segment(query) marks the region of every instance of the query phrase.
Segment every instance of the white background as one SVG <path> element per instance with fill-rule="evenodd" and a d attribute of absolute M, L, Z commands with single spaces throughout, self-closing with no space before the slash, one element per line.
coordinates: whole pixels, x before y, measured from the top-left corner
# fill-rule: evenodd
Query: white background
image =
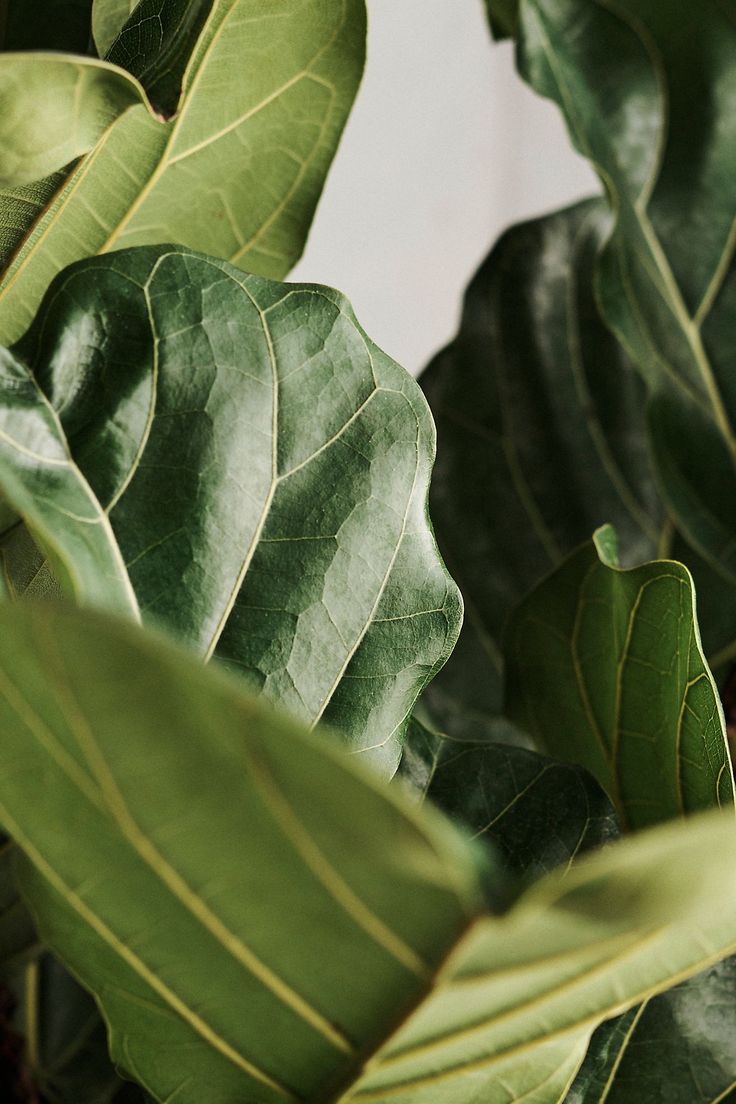
<path fill-rule="evenodd" d="M 499 233 L 510 224 L 543 213 L 600 190 L 591 170 L 572 148 L 555 106 L 535 96 L 514 72 L 512 44 L 494 44 L 487 27 L 482 0 L 368 0 L 368 66 L 321 200 L 305 253 L 289 279 L 315 281 L 337 287 L 349 297 L 364 328 L 376 342 L 415 375 L 451 336 L 457 325 L 463 289 Z"/>

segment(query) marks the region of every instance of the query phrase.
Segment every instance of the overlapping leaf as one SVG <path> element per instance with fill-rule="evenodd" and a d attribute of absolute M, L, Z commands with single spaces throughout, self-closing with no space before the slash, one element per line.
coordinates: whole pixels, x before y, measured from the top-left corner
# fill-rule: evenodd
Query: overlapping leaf
<path fill-rule="evenodd" d="M 114 532 L 142 613 L 166 625 L 207 659 L 213 654 L 234 665 L 271 699 L 312 724 L 321 718 L 342 728 L 356 749 L 367 749 L 391 771 L 397 766 L 403 725 L 420 690 L 449 655 L 460 625 L 459 596 L 438 555 L 425 510 L 435 431 L 422 394 L 412 379 L 365 337 L 343 297 L 327 289 L 284 285 L 243 274 L 227 264 L 165 246 L 88 260 L 63 276 L 50 292 L 33 327 L 8 362 L 12 377 L 0 393 L 6 439 L 2 480 L 6 496 L 48 543 L 54 541 L 86 588 L 80 595 L 89 602 L 108 585 L 103 558 L 83 564 L 71 544 L 96 528 L 63 512 L 58 475 L 90 486 L 101 535 Z"/>
<path fill-rule="evenodd" d="M 175 58 L 183 92 L 176 117 L 160 123 L 142 105 L 125 112 L 63 182 L 43 182 L 24 194 L 1 197 L 0 218 L 7 268 L 0 287 L 0 340 L 7 343 L 18 338 L 29 323 L 52 277 L 72 260 L 122 247 L 171 240 L 227 258 L 249 270 L 281 278 L 300 255 L 321 187 L 359 81 L 364 57 L 365 17 L 363 0 L 274 0 L 265 7 L 259 0 L 218 0 L 213 4 L 189 58 Z M 142 6 L 135 11 L 111 56 L 123 61 L 132 55 L 150 69 L 148 50 L 131 51 Z M 185 13 L 202 13 L 202 3 L 190 0 Z M 173 32 L 180 30 L 178 3 L 172 21 Z"/>
<path fill-rule="evenodd" d="M 105 56 L 137 5 L 138 0 L 93 0 L 91 17 L 92 21 L 92 33 L 97 51 L 101 58 Z"/>
<path fill-rule="evenodd" d="M 665 1091 L 671 1104 L 732 1104 L 736 1090 L 736 1041 L 733 1012 L 736 958 L 732 957 L 600 1027 L 593 1036 L 588 1054 L 564 1104 L 649 1104 Z"/>
<path fill-rule="evenodd" d="M 110 128 L 115 120 L 136 104 L 150 113 L 150 106 L 141 85 L 122 68 L 97 59 L 38 53 L 0 53 L 0 97 L 3 107 L 0 117 L 0 188 L 9 189 L 28 184 L 59 170 L 92 148 Z"/>
<path fill-rule="evenodd" d="M 736 296 L 736 175 L 733 171 L 736 118 L 734 114 L 736 27 L 732 5 L 712 0 L 696 5 L 680 0 L 663 4 L 656 0 L 522 0 L 519 10 L 519 64 L 522 73 L 537 91 L 559 103 L 576 146 L 589 158 L 603 180 L 615 217 L 614 230 L 599 267 L 599 295 L 606 320 L 640 366 L 650 392 L 649 418 L 660 478 L 670 506 L 690 543 L 734 580 L 736 573 L 736 473 L 736 404 L 731 380 Z"/>
<path fill-rule="evenodd" d="M 0 487 L 5 501 L 12 504 L 43 542 L 47 554 L 72 593 L 81 601 L 137 615 L 138 605 L 108 518 L 71 455 L 56 413 L 26 365 L 4 350 L 0 351 Z M 24 568 L 29 565 L 21 545 L 28 538 L 13 527 L 3 535 L 1 543 L 4 571 L 16 551 Z M 19 585 L 24 591 L 46 569 L 34 558 L 31 571 L 14 570 L 15 586 L 9 579 L 7 585 L 11 592 Z"/>
<path fill-rule="evenodd" d="M 502 706 L 501 633 L 510 610 L 530 588 L 605 521 L 616 523 L 628 563 L 653 557 L 666 531 L 648 454 L 643 413 L 644 391 L 634 369 L 600 320 L 592 292 L 592 265 L 610 224 L 602 202 L 592 201 L 512 229 L 499 242 L 468 288 L 458 337 L 428 368 L 421 380 L 438 425 L 438 459 L 432 486 L 431 511 L 443 553 L 465 596 L 467 615 L 457 652 L 432 688 L 429 700 L 442 728 L 459 740 L 481 736 Z M 490 735 L 499 739 L 496 720 Z"/>
<path fill-rule="evenodd" d="M 736 844 L 732 818 L 718 814 L 651 832 L 580 863 L 563 878 L 548 874 L 502 916 L 484 911 L 480 878 L 492 885 L 492 875 L 476 850 L 430 813 L 418 814 L 322 741 L 316 742 L 239 691 L 237 685 L 129 624 L 68 608 L 19 604 L 2 606 L 0 639 L 2 820 L 25 850 L 21 881 L 47 939 L 96 993 L 111 1026 L 112 1057 L 162 1101 L 175 1093 L 181 1102 L 302 1099 L 462 1101 L 475 1092 L 490 1104 L 565 1089 L 596 1020 L 720 956 L 736 941 L 736 892 L 731 875 Z M 69 824 L 74 844 L 56 829 L 60 819 Z"/>
<path fill-rule="evenodd" d="M 585 765 L 598 779 L 614 801 L 625 824 L 637 828 L 701 809 L 733 803 L 733 779 L 718 693 L 700 647 L 691 577 L 682 564 L 660 560 L 625 572 L 618 568 L 612 546 L 613 532 L 608 528 L 566 561 L 522 602 L 510 620 L 507 645 L 509 708 L 553 755 Z"/>
<path fill-rule="evenodd" d="M 598 783 L 585 769 L 518 747 L 508 745 L 461 743 L 433 733 L 414 719 L 407 733 L 400 774 L 420 795 L 452 819 L 471 830 L 473 837 L 487 841 L 501 858 L 505 869 L 528 881 L 559 867 L 569 867 L 580 855 L 613 841 L 619 834 L 613 807 Z"/>

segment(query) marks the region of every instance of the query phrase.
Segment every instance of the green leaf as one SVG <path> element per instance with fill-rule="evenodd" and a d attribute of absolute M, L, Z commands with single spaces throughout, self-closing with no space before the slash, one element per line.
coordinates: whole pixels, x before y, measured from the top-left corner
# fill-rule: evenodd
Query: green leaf
<path fill-rule="evenodd" d="M 12 978 L 9 988 L 15 999 L 14 1026 L 19 1036 L 25 1040 L 24 1067 L 43 1099 L 51 1104 L 142 1104 L 143 1098 L 140 1088 L 120 1078 L 113 1068 L 108 1051 L 105 1025 L 91 995 L 78 984 L 52 955 L 45 953 L 32 960 Z"/>
<path fill-rule="evenodd" d="M 660 560 L 624 572 L 610 559 L 611 528 L 572 555 L 522 602 L 510 619 L 506 648 L 509 709 L 552 755 L 587 766 L 611 796 L 625 826 L 640 827 L 733 801 L 733 778 L 718 693 L 700 647 L 692 579 L 683 564 Z"/>
<path fill-rule="evenodd" d="M 435 814 L 417 812 L 324 740 L 314 741 L 274 711 L 245 696 L 235 682 L 132 625 L 69 607 L 23 603 L 0 607 L 1 819 L 28 856 L 19 866 L 22 886 L 48 943 L 95 993 L 111 1028 L 112 1057 L 161 1101 L 176 1092 L 181 1104 L 310 1099 L 370 1100 L 463 1101 L 471 1091 L 494 1104 L 552 1085 L 560 1092 L 571 1079 L 593 1025 L 608 1014 L 713 961 L 736 945 L 736 887 L 731 876 L 736 849 L 733 816 L 716 813 L 646 833 L 539 881 L 504 916 L 487 913 L 479 880 L 493 884 L 486 860 Z"/>
<path fill-rule="evenodd" d="M 17 890 L 12 868 L 14 846 L 8 838 L 3 836 L 0 840 L 0 979 L 4 979 L 10 966 L 23 959 L 37 947 L 37 938 L 32 919 Z"/>
<path fill-rule="evenodd" d="M 648 417 L 660 477 L 669 505 L 689 542 L 713 564 L 736 580 L 736 548 L 733 503 L 736 492 L 736 409 L 731 381 L 735 310 L 736 178 L 733 170 L 736 118 L 734 111 L 736 28 L 731 5 L 712 0 L 694 6 L 686 0 L 629 0 L 592 4 L 587 0 L 521 0 L 518 66 L 533 88 L 559 103 L 576 147 L 589 158 L 603 180 L 616 219 L 598 269 L 598 291 L 605 319 L 640 367 L 650 393 Z"/>
<path fill-rule="evenodd" d="M 213 7 L 213 0 L 142 0 L 133 8 L 131 17 L 121 29 L 106 55 L 107 60 L 123 67 L 139 80 L 160 113 L 167 117 L 175 114 L 180 104 L 187 64 L 207 18 Z"/>
<path fill-rule="evenodd" d="M 93 0 L 92 9 L 92 32 L 97 51 L 101 57 L 105 56 L 137 5 L 138 0 Z"/>
<path fill-rule="evenodd" d="M 0 207 L 3 238 L 14 250 L 0 286 L 0 342 L 15 341 L 28 326 L 54 274 L 74 260 L 122 247 L 172 241 L 226 258 L 246 270 L 282 278 L 301 253 L 314 209 L 362 72 L 365 43 L 365 12 L 362 0 L 271 0 L 266 11 L 260 0 L 221 0 L 212 7 L 186 68 L 178 115 L 166 123 L 157 122 L 142 105 L 125 113 L 49 198 L 41 185 L 26 210 L 14 196 Z M 125 29 L 133 35 L 136 13 Z"/>
<path fill-rule="evenodd" d="M 46 539 L 78 541 L 77 531 L 96 532 L 62 513 L 61 490 L 49 491 L 51 477 L 86 481 L 102 533 L 114 536 L 143 615 L 164 625 L 207 659 L 215 653 L 274 701 L 309 723 L 322 719 L 341 728 L 357 751 L 366 749 L 392 773 L 398 761 L 404 725 L 419 692 L 448 657 L 460 627 L 460 597 L 438 554 L 425 508 L 434 448 L 434 426 L 417 384 L 366 337 L 343 297 L 329 289 L 269 282 L 191 252 L 160 246 L 82 262 L 51 288 L 32 329 L 16 348 L 15 373 L 0 394 L 0 410 L 6 409 L 5 433 L 17 441 L 15 452 L 6 449 L 8 480 L 24 480 L 29 496 L 6 494 L 38 534 L 39 493 L 47 505 Z M 103 549 L 85 567 L 70 545 L 68 569 L 87 588 L 105 594 Z M 37 461 L 39 424 L 54 423 L 49 455 L 69 455 L 68 467 Z M 22 373 L 29 393 L 20 407 L 17 376 Z"/>
<path fill-rule="evenodd" d="M 493 739 L 509 740 L 497 734 L 500 722 L 486 722 L 502 709 L 501 635 L 510 610 L 536 583 L 605 521 L 616 524 L 629 563 L 654 557 L 665 526 L 648 453 L 643 412 L 645 392 L 637 373 L 600 320 L 592 292 L 592 275 L 596 254 L 610 227 L 602 201 L 588 201 L 557 214 L 515 227 L 503 236 L 468 287 L 458 336 L 420 378 L 438 426 L 438 458 L 431 490 L 431 510 L 441 549 L 466 601 L 466 623 L 456 652 L 426 699 L 440 726 L 458 740 L 483 736 L 483 717 Z"/>
<path fill-rule="evenodd" d="M 431 767 L 423 787 L 426 798 L 444 813 L 470 830 L 473 836 L 492 845 L 508 871 L 528 881 L 561 866 L 569 867 L 579 856 L 614 840 L 619 835 L 615 814 L 608 798 L 593 777 L 582 768 L 554 760 L 524 748 L 490 744 L 462 744 L 439 737 L 436 741 Z M 415 743 L 418 735 L 415 728 L 410 734 Z"/>
<path fill-rule="evenodd" d="M 4 107 L 0 115 L 0 188 L 9 189 L 29 184 L 63 167 L 92 148 L 110 129 L 114 121 L 135 105 L 149 115 L 151 110 L 141 85 L 124 70 L 106 62 L 84 57 L 65 57 L 49 53 L 0 53 L 0 95 Z"/>
<path fill-rule="evenodd" d="M 665 1089 L 669 1104 L 731 1104 L 736 1086 L 736 1036 L 734 1032 L 734 990 L 736 986 L 736 958 L 731 957 L 620 1017 L 601 1026 L 593 1036 L 588 1054 L 564 1104 L 651 1104 Z"/>
<path fill-rule="evenodd" d="M 27 367 L 6 350 L 0 349 L 0 490 L 4 498 L 24 519 L 39 540 L 67 589 L 81 602 L 129 613 L 136 618 L 138 607 L 110 522 L 84 476 L 70 454 L 58 417 Z M 16 536 L 6 533 L 1 544 L 3 567 L 7 571 L 9 558 L 27 538 L 21 532 Z M 43 568 L 36 561 L 31 572 L 14 572 L 15 580 L 7 579 L 9 588 L 25 590 Z M 21 554 L 24 570 L 27 562 Z"/>
<path fill-rule="evenodd" d="M 500 40 L 515 36 L 517 30 L 519 13 L 519 0 L 485 0 L 490 27 L 494 38 Z"/>

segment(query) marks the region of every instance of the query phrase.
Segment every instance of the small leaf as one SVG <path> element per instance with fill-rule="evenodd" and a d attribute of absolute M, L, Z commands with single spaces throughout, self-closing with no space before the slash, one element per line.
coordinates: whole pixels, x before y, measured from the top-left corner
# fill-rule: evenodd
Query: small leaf
<path fill-rule="evenodd" d="M 605 532 L 570 557 L 522 602 L 510 620 L 506 646 L 509 712 L 522 721 L 551 754 L 586 766 L 607 790 L 626 826 L 640 827 L 718 805 L 733 804 L 733 779 L 718 692 L 701 650 L 691 576 L 682 564 L 660 560 L 625 572 L 610 564 L 610 541 Z"/>
<path fill-rule="evenodd" d="M 69 607 L 25 603 L 0 606 L 0 818 L 27 855 L 18 868 L 45 940 L 95 993 L 110 1024 L 113 1059 L 163 1101 L 175 1093 L 181 1104 L 318 1099 L 387 1102 L 400 1095 L 419 1104 L 464 1101 L 472 1094 L 491 1104 L 563 1090 L 571 1082 L 594 1023 L 712 962 L 736 945 L 735 833 L 732 814 L 714 813 L 645 833 L 538 881 L 503 916 L 487 912 L 480 883 L 494 878 L 485 858 L 435 813 L 416 811 L 344 755 L 243 694 L 235 683 L 133 625 Z"/>
<path fill-rule="evenodd" d="M 87 58 L 35 53 L 0 53 L 0 95 L 4 107 L 0 115 L 0 188 L 9 189 L 32 183 L 63 167 L 92 148 L 106 133 L 117 118 L 136 104 L 147 110 L 148 101 L 140 84 L 124 70 L 105 62 Z"/>

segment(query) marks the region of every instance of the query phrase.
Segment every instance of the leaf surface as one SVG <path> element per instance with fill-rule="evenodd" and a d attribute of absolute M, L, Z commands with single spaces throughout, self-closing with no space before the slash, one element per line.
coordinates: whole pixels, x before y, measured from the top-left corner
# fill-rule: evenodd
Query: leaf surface
<path fill-rule="evenodd" d="M 619 835 L 612 803 L 592 776 L 583 768 L 556 760 L 527 749 L 508 745 L 460 743 L 430 733 L 413 722 L 402 761 L 402 776 L 407 777 L 430 803 L 471 831 L 473 837 L 490 843 L 502 860 L 505 868 L 528 882 L 559 867 L 569 868 L 580 855 L 611 842 Z"/>
<path fill-rule="evenodd" d="M 438 426 L 438 457 L 431 489 L 431 512 L 443 554 L 466 599 L 466 621 L 455 655 L 429 690 L 428 701 L 440 727 L 456 739 L 491 738 L 508 742 L 508 722 L 488 721 L 502 710 L 502 631 L 511 609 L 539 580 L 606 521 L 616 524 L 627 561 L 633 563 L 655 556 L 665 525 L 646 443 L 645 392 L 633 366 L 602 323 L 592 293 L 593 265 L 610 223 L 603 203 L 594 200 L 513 228 L 502 237 L 469 285 L 458 336 L 420 378 Z"/>
<path fill-rule="evenodd" d="M 624 824 L 634 829 L 712 806 L 733 804 L 733 778 L 718 693 L 700 646 L 691 576 L 682 564 L 660 560 L 624 572 L 617 566 L 613 550 L 614 532 L 608 527 L 572 556 L 521 603 L 510 620 L 506 646 L 509 708 L 553 755 L 582 764 L 594 774 L 613 799 Z"/>
<path fill-rule="evenodd" d="M 110 523 L 88 483 L 71 456 L 57 415 L 43 394 L 28 367 L 6 350 L 0 350 L 0 488 L 5 502 L 13 506 L 44 545 L 45 550 L 72 594 L 80 601 L 138 616 L 138 605 Z M 43 567 L 37 564 L 32 574 L 26 575 L 27 557 L 21 552 L 22 571 L 15 573 L 15 585 L 8 576 L 6 586 L 12 591 L 16 584 L 27 590 Z M 24 541 L 24 536 L 6 533 L 2 539 L 2 560 L 5 573 L 18 541 Z"/>
<path fill-rule="evenodd" d="M 149 108 L 142 86 L 124 70 L 106 62 L 84 57 L 65 57 L 54 53 L 0 53 L 0 96 L 4 105 L 0 117 L 0 188 L 7 189 L 30 184 L 60 169 L 92 148 L 105 134 L 117 118 L 137 104 L 146 112 Z"/>
<path fill-rule="evenodd" d="M 598 268 L 598 292 L 605 319 L 642 370 L 650 395 L 648 416 L 660 479 L 669 505 L 689 542 L 733 581 L 736 577 L 734 502 L 736 498 L 736 396 L 732 381 L 733 320 L 736 308 L 736 175 L 733 171 L 736 117 L 732 107 L 736 93 L 736 24 L 732 4 L 709 0 L 695 6 L 683 0 L 663 4 L 656 0 L 521 0 L 518 60 L 521 72 L 538 92 L 558 102 L 575 144 L 599 172 L 615 216 L 614 227 Z"/>
<path fill-rule="evenodd" d="M 143 615 L 162 624 L 206 658 L 214 655 L 236 668 L 255 688 L 308 723 L 322 719 L 342 729 L 356 750 L 367 750 L 392 773 L 398 761 L 403 728 L 417 695 L 450 653 L 460 627 L 460 599 L 437 551 L 425 508 L 434 448 L 434 428 L 422 393 L 409 375 L 368 340 L 342 296 L 326 288 L 272 283 L 186 250 L 158 247 L 90 259 L 59 278 L 44 302 L 35 324 L 16 349 L 15 373 L 25 372 L 34 425 L 58 417 L 53 456 L 67 449 L 74 472 L 90 486 L 96 512 L 115 539 Z M 0 395 L 17 449 L 7 453 L 8 478 L 38 488 L 64 468 L 32 461 L 37 451 L 18 400 L 15 377 Z M 44 490 L 57 539 L 71 540 L 79 525 L 62 515 L 60 492 Z M 38 533 L 36 498 L 11 497 L 7 497 Z M 90 562 L 81 581 L 92 587 L 104 569 Z"/>
<path fill-rule="evenodd" d="M 137 5 L 138 0 L 93 0 L 92 9 L 92 33 L 97 51 L 101 58 L 105 56 Z"/>
<path fill-rule="evenodd" d="M 0 340 L 6 344 L 18 338 L 29 324 L 53 276 L 66 265 L 85 256 L 129 246 L 173 241 L 229 259 L 235 264 L 264 275 L 282 277 L 300 255 L 321 187 L 361 76 L 365 43 L 365 12 L 362 0 L 273 0 L 266 7 L 258 0 L 220 0 L 213 4 L 183 73 L 182 97 L 176 116 L 162 124 L 142 106 L 127 110 L 49 198 L 47 185 L 38 186 L 26 210 L 14 195 L 4 202 L 0 220 L 15 248 L 0 285 Z M 142 5 L 125 27 L 128 53 Z"/>
<path fill-rule="evenodd" d="M 7 603 L 0 610 L 2 820 L 27 854 L 18 870 L 45 939 L 96 994 L 110 1025 L 113 1058 L 161 1101 L 176 1093 L 183 1104 L 306 1099 L 460 1101 L 477 1092 L 491 1104 L 524 1096 L 544 1100 L 570 1083 L 594 1022 L 716 958 L 736 943 L 736 889 L 731 876 L 736 845 L 732 816 L 716 813 L 639 836 L 536 883 L 504 915 L 486 912 L 479 878 L 493 884 L 485 858 L 436 815 L 416 811 L 323 741 L 315 742 L 220 674 L 134 626 L 71 608 Z M 60 818 L 72 828 L 74 847 L 57 829 Z"/>

